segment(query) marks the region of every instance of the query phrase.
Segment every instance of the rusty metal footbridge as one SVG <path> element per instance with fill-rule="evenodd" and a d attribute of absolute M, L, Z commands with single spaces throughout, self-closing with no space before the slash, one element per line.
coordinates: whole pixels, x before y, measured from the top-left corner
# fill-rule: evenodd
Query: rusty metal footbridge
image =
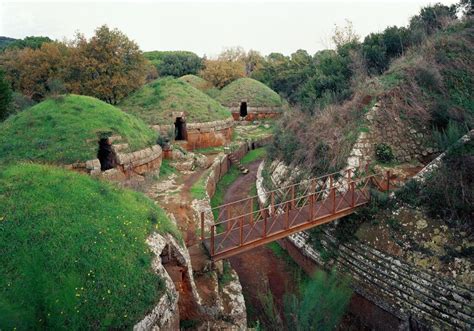
<path fill-rule="evenodd" d="M 201 238 L 212 259 L 215 261 L 229 257 L 267 243 L 281 239 L 294 233 L 312 228 L 336 220 L 353 213 L 359 208 L 370 202 L 372 189 L 386 191 L 390 189 L 390 172 L 382 176 L 373 174 L 369 175 L 359 169 L 348 169 L 344 171 L 306 180 L 295 184 L 279 188 L 265 193 L 264 204 L 255 196 L 225 204 L 212 209 L 215 223 L 211 225 L 205 225 L 205 214 L 201 212 Z"/>

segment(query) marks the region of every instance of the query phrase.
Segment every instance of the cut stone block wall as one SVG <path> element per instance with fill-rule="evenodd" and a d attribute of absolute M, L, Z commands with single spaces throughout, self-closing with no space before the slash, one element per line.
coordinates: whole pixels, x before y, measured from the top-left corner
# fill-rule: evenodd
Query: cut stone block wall
<path fill-rule="evenodd" d="M 253 107 L 249 106 L 247 109 L 247 116 L 243 119 L 247 121 L 269 119 L 273 119 L 278 117 L 282 114 L 281 107 Z M 233 119 L 237 121 L 241 119 L 240 114 L 240 105 L 238 106 L 233 106 L 229 107 L 232 113 Z"/>
<path fill-rule="evenodd" d="M 210 122 L 200 123 L 186 123 L 187 135 L 187 143 L 183 146 L 188 150 L 193 150 L 199 148 L 217 147 L 222 146 L 230 142 L 232 138 L 233 128 L 234 123 L 232 118 L 227 118 L 229 119 Z M 167 136 L 170 130 L 174 130 L 174 125 L 155 125 L 151 127 L 160 134 Z"/>
<path fill-rule="evenodd" d="M 84 162 L 74 163 L 65 167 L 72 170 L 89 174 L 95 176 L 103 178 L 108 180 L 119 181 L 125 180 L 137 175 L 143 175 L 160 169 L 162 161 L 162 149 L 158 144 L 138 151 L 127 153 L 121 152 L 129 148 L 127 144 L 113 144 L 112 147 L 116 155 L 117 164 L 115 168 L 104 171 L 101 171 L 101 165 L 99 159 L 94 159 Z"/>
<path fill-rule="evenodd" d="M 421 270 L 415 266 L 372 247 L 360 241 L 356 241 L 348 243 L 339 243 L 328 231 L 324 231 L 321 243 L 326 249 L 337 250 L 338 254 L 333 263 L 343 273 L 351 275 L 355 291 L 385 310 L 392 313 L 400 319 L 408 322 L 413 320 L 431 329 L 471 329 L 474 324 L 474 307 L 471 302 L 474 295 L 474 289 L 451 279 L 445 278 L 439 275 Z M 331 267 L 331 261 L 324 261 L 320 254 L 308 241 L 309 235 L 305 232 L 300 232 L 285 238 L 295 247 L 299 249 L 300 253 L 318 265 Z M 260 170 L 257 175 L 257 192 L 261 203 L 265 202 L 267 193 L 263 185 L 258 185 L 259 181 L 264 182 Z M 304 263 L 301 267 L 308 268 Z M 289 171 L 279 171 L 283 174 Z"/>
<path fill-rule="evenodd" d="M 409 125 L 409 122 L 393 116 L 384 110 L 383 104 L 376 103 L 369 111 L 366 115 L 368 126 L 365 131 L 359 133 L 359 137 L 355 143 L 348 159 L 348 167 L 355 168 L 362 166 L 375 160 L 375 153 L 377 145 L 382 143 L 390 146 L 395 160 L 400 163 L 414 161 L 419 161 L 424 163 L 433 159 L 435 154 L 438 152 L 436 148 L 430 146 L 430 138 L 428 129 L 423 127 L 416 128 Z"/>

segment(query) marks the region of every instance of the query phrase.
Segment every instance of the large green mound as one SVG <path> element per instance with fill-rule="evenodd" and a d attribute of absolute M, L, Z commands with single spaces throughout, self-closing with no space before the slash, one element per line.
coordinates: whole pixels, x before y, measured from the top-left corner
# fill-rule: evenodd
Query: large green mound
<path fill-rule="evenodd" d="M 110 184 L 76 173 L 46 165 L 19 164 L 0 169 L 0 330 L 67 329 L 77 330 L 98 329 L 129 329 L 147 313 L 164 293 L 164 282 L 151 269 L 152 254 L 144 240 L 154 228 L 161 233 L 172 233 L 178 237 L 177 231 L 161 209 L 155 206 L 153 202 L 139 193 L 120 189 Z"/>
<path fill-rule="evenodd" d="M 172 113 L 183 111 L 187 117 L 187 122 L 207 122 L 225 119 L 231 116 L 230 111 L 213 99 L 189 84 L 178 79 L 168 77 L 156 80 L 146 85 L 123 101 L 120 105 L 122 109 L 139 117 L 151 125 L 160 124 L 172 124 L 175 120 Z"/>
<path fill-rule="evenodd" d="M 208 81 L 198 76 L 190 74 L 179 77 L 179 80 L 183 81 L 189 84 L 197 89 L 202 91 L 204 92 L 213 87 L 212 85 L 213 84 Z"/>
<path fill-rule="evenodd" d="M 282 107 L 282 101 L 279 95 L 274 91 L 264 84 L 251 78 L 241 78 L 224 87 L 217 98 L 223 105 L 232 106 L 240 105 L 241 101 L 246 100 L 251 107 Z"/>
<path fill-rule="evenodd" d="M 156 139 L 155 134 L 144 122 L 112 106 L 92 97 L 73 95 L 69 95 L 55 99 L 48 99 L 8 119 L 0 125 L 0 163 L 16 160 L 31 160 L 65 164 L 97 158 L 98 138 L 109 135 L 121 135 L 123 143 L 128 143 L 132 151 L 153 145 Z"/>

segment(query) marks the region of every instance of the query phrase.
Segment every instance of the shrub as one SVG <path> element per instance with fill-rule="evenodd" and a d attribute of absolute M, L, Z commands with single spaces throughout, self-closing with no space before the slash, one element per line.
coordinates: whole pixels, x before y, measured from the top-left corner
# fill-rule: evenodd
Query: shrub
<path fill-rule="evenodd" d="M 384 143 L 382 143 L 376 145 L 375 152 L 376 159 L 380 162 L 384 163 L 388 163 L 392 161 L 394 157 L 392 150 L 390 146 Z"/>
<path fill-rule="evenodd" d="M 7 117 L 10 110 L 10 104 L 12 100 L 12 91 L 10 87 L 10 84 L 5 79 L 3 71 L 0 70 L 0 121 Z"/>
<path fill-rule="evenodd" d="M 284 306 L 286 321 L 289 330 L 333 330 L 337 328 L 345 312 L 353 292 L 351 291 L 349 278 L 341 277 L 334 269 L 329 273 L 325 273 L 321 271 L 316 272 L 312 279 L 303 288 L 300 296 L 292 294 L 284 298 Z"/>

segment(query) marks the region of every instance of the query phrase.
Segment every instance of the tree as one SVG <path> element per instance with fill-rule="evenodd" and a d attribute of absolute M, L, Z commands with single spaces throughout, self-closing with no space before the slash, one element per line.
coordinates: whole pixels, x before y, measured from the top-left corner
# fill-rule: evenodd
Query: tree
<path fill-rule="evenodd" d="M 348 279 L 342 278 L 334 270 L 328 274 L 320 271 L 315 274 L 310 282 L 305 287 L 300 297 L 293 295 L 285 297 L 284 303 L 285 315 L 288 326 L 288 329 L 297 331 L 318 330 L 316 331 L 334 330 L 339 324 L 346 310 L 352 295 Z"/>
<path fill-rule="evenodd" d="M 45 43 L 49 43 L 53 41 L 48 37 L 42 36 L 29 36 L 22 39 L 15 40 L 9 43 L 6 47 L 8 49 L 22 49 L 26 48 L 39 49 Z"/>
<path fill-rule="evenodd" d="M 0 121 L 1 121 L 7 117 L 10 109 L 10 104 L 12 100 L 12 91 L 10 85 L 6 79 L 5 78 L 4 72 L 0 70 Z"/>
<path fill-rule="evenodd" d="M 235 51 L 235 49 L 227 49 L 215 59 L 208 59 L 204 61 L 204 68 L 200 74 L 204 79 L 210 82 L 216 87 L 221 88 L 233 81 L 239 78 L 245 77 L 246 71 L 245 63 L 242 59 L 242 54 Z"/>
<path fill-rule="evenodd" d="M 370 33 L 364 40 L 362 47 L 362 51 L 367 64 L 368 69 L 370 74 L 380 74 L 388 68 L 389 63 L 387 57 L 387 50 L 386 46 L 384 42 L 384 38 L 382 33 Z"/>
<path fill-rule="evenodd" d="M 252 75 L 253 72 L 257 70 L 262 66 L 264 59 L 262 55 L 257 51 L 253 50 L 249 50 L 245 56 L 243 60 L 245 64 L 245 69 L 247 77 L 248 76 Z"/>
<path fill-rule="evenodd" d="M 421 9 L 420 14 L 415 16 L 410 19 L 410 24 L 409 28 L 413 30 L 419 29 L 423 30 L 426 35 L 429 35 L 440 29 L 448 23 L 456 18 L 456 5 L 447 6 L 439 3 L 434 5 L 425 7 Z"/>
<path fill-rule="evenodd" d="M 196 74 L 203 68 L 203 59 L 194 53 L 187 51 L 165 51 L 161 52 L 157 51 L 143 53 L 144 55 L 151 63 L 155 65 L 157 71 L 160 76 L 173 76 L 178 77 L 189 74 Z"/>
<path fill-rule="evenodd" d="M 331 39 L 334 43 L 337 49 L 344 45 L 349 44 L 355 44 L 359 42 L 359 38 L 360 38 L 356 33 L 353 27 L 353 23 L 349 20 L 346 19 L 346 25 L 341 27 L 342 26 L 335 25 L 334 33 Z"/>
<path fill-rule="evenodd" d="M 66 87 L 71 93 L 83 94 L 93 96 L 112 104 L 116 104 L 126 96 L 144 84 L 147 73 L 146 60 L 137 44 L 117 29 L 111 30 L 104 24 L 96 30 L 94 35 L 89 41 L 82 35 L 78 34 L 71 45 L 71 51 L 66 64 L 67 72 L 65 78 Z"/>
<path fill-rule="evenodd" d="M 5 72 L 7 78 L 11 83 L 13 90 L 21 93 L 27 97 L 36 101 L 40 101 L 49 94 L 52 80 L 61 81 L 65 70 L 64 62 L 69 49 L 63 44 L 56 42 L 44 43 L 37 49 L 29 48 L 14 48 L 6 50 L 0 57 L 0 65 Z"/>

